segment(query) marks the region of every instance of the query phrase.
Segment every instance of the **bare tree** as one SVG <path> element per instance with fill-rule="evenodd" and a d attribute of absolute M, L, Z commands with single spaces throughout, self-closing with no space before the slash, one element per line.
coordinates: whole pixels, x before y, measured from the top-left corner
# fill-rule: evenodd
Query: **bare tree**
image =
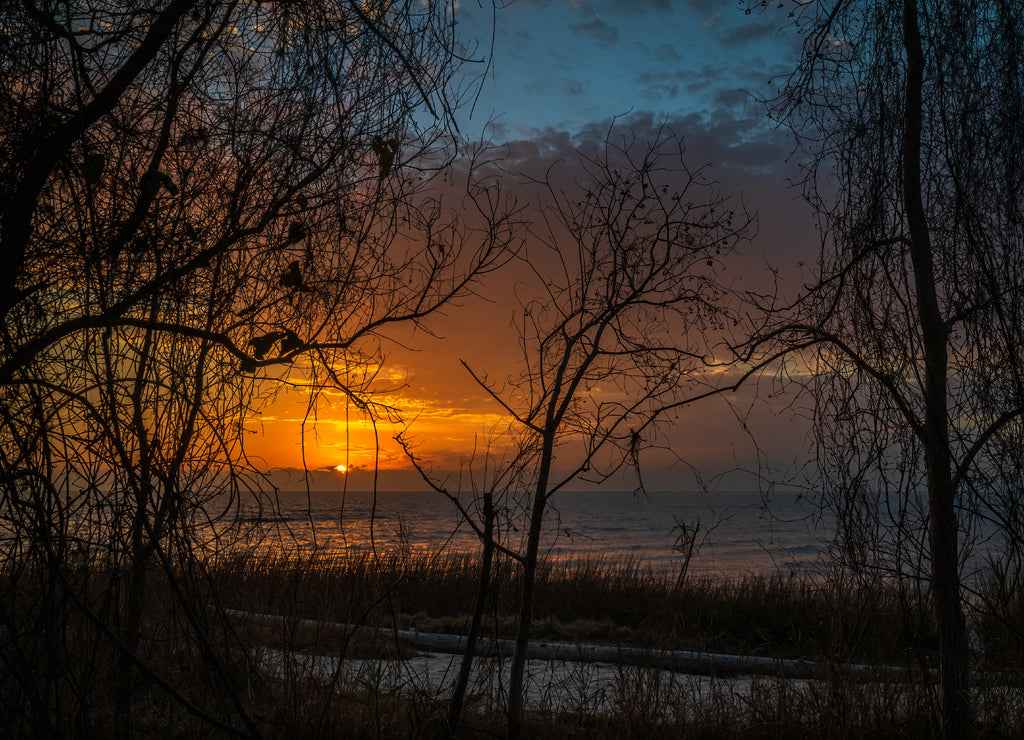
<path fill-rule="evenodd" d="M 421 321 L 505 260 L 509 234 L 499 200 L 488 200 L 469 174 L 470 203 L 483 217 L 482 227 L 466 225 L 462 199 L 432 187 L 455 154 L 451 112 L 462 100 L 457 74 L 465 56 L 446 8 L 412 2 L 178 2 L 133 4 L 23 1 L 0 10 L 0 376 L 0 544 L 3 720 L 11 734 L 132 733 L 131 709 L 138 671 L 203 720 L 230 732 L 256 733 L 211 653 L 202 611 L 181 574 L 196 565 L 211 529 L 209 501 L 261 483 L 244 455 L 243 432 L 252 408 L 265 400 L 268 380 L 334 387 L 372 414 L 372 370 L 382 359 L 380 341 L 392 323 Z M 185 691 L 146 658 L 142 624 L 154 568 L 165 573 L 211 683 Z M 108 668 L 118 675 L 116 726 L 106 727 L 101 675 Z"/>
<path fill-rule="evenodd" d="M 444 496 L 455 506 L 463 523 L 468 525 L 480 541 L 481 553 L 473 610 L 465 637 L 464 649 L 445 720 L 445 732 L 448 737 L 457 737 L 461 722 L 475 658 L 484 632 L 484 617 L 489 602 L 498 600 L 493 579 L 500 563 L 517 562 L 515 513 L 520 513 L 514 490 L 515 483 L 522 477 L 521 466 L 530 464 L 528 459 L 519 459 L 516 448 L 508 449 L 509 441 L 501 430 L 494 430 L 493 434 L 486 438 L 484 449 L 473 453 L 465 462 L 457 485 L 435 476 L 429 468 L 429 461 L 417 456 L 410 436 L 404 432 L 395 436 L 413 466 L 430 489 Z"/>
<path fill-rule="evenodd" d="M 841 0 L 828 3 L 793 3 L 803 42 L 801 63 L 770 104 L 773 113 L 796 131 L 810 156 L 806 192 L 824 224 L 824 245 L 817 280 L 790 310 L 777 312 L 778 323 L 754 340 L 758 351 L 799 348 L 810 362 L 824 503 L 836 511 L 844 557 L 857 565 L 927 580 L 939 637 L 940 731 L 944 737 L 965 737 L 970 729 L 969 662 L 963 572 L 972 544 L 985 537 L 1020 564 L 1019 487 L 1024 451 L 1019 444 L 1024 410 L 1024 257 L 1021 247 L 1024 58 L 1020 46 L 1024 15 L 1018 4 L 1002 2 L 946 3 L 912 0 L 897 3 Z"/>
<path fill-rule="evenodd" d="M 472 519 L 487 553 L 496 548 L 521 566 L 521 597 L 509 686 L 509 737 L 521 735 L 526 654 L 532 628 L 535 581 L 542 554 L 545 517 L 554 495 L 576 481 L 602 482 L 626 468 L 639 466 L 641 452 L 655 442 L 662 414 L 707 380 L 700 373 L 715 362 L 712 339 L 725 329 L 729 290 L 715 278 L 719 262 L 745 235 L 750 219 L 717 192 L 698 170 L 686 169 L 681 139 L 666 129 L 647 145 L 611 130 L 599 150 L 582 157 L 573 188 L 558 186 L 552 173 L 542 182 L 523 257 L 539 289 L 537 296 L 522 301 L 516 318 L 523 358 L 521 371 L 500 384 L 467 366 L 474 378 L 507 413 L 511 423 L 505 437 L 510 450 L 502 475 L 492 476 L 502 485 L 500 510 L 521 518 L 515 527 L 524 534 L 522 543 L 492 542 L 495 491 L 484 500 L 486 517 Z"/>

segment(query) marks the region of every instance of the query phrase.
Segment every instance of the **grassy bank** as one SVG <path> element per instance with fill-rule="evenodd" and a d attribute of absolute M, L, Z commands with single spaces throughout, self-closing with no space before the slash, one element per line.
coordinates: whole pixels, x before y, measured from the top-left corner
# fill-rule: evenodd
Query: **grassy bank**
<path fill-rule="evenodd" d="M 537 639 L 811 659 L 832 666 L 850 662 L 933 668 L 938 662 L 925 593 L 909 593 L 883 579 L 858 578 L 839 572 L 813 577 L 678 577 L 649 570 L 639 563 L 586 560 L 548 563 L 542 572 L 537 603 Z M 936 690 L 926 682 L 887 683 L 855 682 L 835 671 L 819 681 L 799 683 L 760 677 L 738 690 L 733 682 L 696 683 L 689 677 L 624 665 L 610 687 L 603 689 L 600 713 L 585 692 L 587 667 L 580 668 L 578 710 L 538 707 L 527 717 L 527 736 L 606 738 L 631 737 L 924 737 L 929 735 Z M 466 632 L 479 564 L 468 558 L 427 556 L 401 551 L 382 555 L 237 558 L 222 560 L 210 570 L 227 607 L 290 617 L 457 634 Z M 332 708 L 321 719 L 367 737 L 430 737 L 440 731 L 444 697 L 410 693 L 388 685 L 357 675 L 341 682 L 349 688 L 323 701 Z M 303 630 L 249 625 L 246 639 L 305 654 L 345 654 L 353 658 L 414 652 L 399 646 Z M 1019 673 L 1021 645 L 1013 612 L 1020 604 L 1004 593 L 1004 613 L 973 612 L 977 669 Z M 1012 737 L 1019 730 L 1021 689 L 1001 687 L 978 690 L 976 726 L 979 737 Z M 506 563 L 500 568 L 487 613 L 486 633 L 510 637 L 518 589 L 517 570 Z M 495 737 L 504 732 L 499 696 L 481 694 L 471 707 L 461 737 Z"/>
<path fill-rule="evenodd" d="M 936 666 L 936 648 L 925 594 L 908 592 L 883 579 L 858 578 L 838 571 L 816 577 L 686 577 L 652 571 L 639 563 L 589 560 L 550 562 L 542 570 L 537 597 L 536 639 L 810 659 L 827 666 L 822 680 L 796 682 L 764 677 L 739 682 L 715 681 L 622 665 L 597 694 L 593 691 L 595 666 L 574 667 L 575 683 L 555 701 L 534 703 L 524 726 L 527 737 L 636 738 L 920 737 L 928 736 L 936 692 L 927 682 L 880 683 L 855 681 L 827 667 L 852 662 L 927 668 Z M 472 558 L 432 556 L 403 550 L 383 554 L 334 555 L 232 554 L 173 573 L 154 572 L 148 588 L 141 640 L 132 660 L 140 666 L 131 723 L 138 737 L 228 737 L 226 724 L 268 737 L 437 737 L 446 708 L 443 692 L 425 690 L 393 670 L 393 657 L 416 655 L 408 645 L 350 630 L 303 626 L 300 620 L 460 634 L 469 624 L 479 566 Z M 86 601 L 64 613 L 66 644 L 38 647 L 39 652 L 66 663 L 62 680 L 76 691 L 41 698 L 20 693 L 16 676 L 0 677 L 5 710 L 13 716 L 30 702 L 47 701 L 50 713 L 69 713 L 60 725 L 81 736 L 101 736 L 116 723 L 111 700 L 124 664 L 121 648 L 96 618 L 113 605 L 86 603 L 89 592 L 106 593 L 120 575 L 99 568 L 75 576 Z M 1014 737 L 1021 723 L 1022 601 L 1020 590 L 1005 581 L 979 587 L 971 615 L 976 669 L 1008 674 L 977 690 L 977 737 Z M 500 737 L 504 732 L 501 686 L 493 684 L 473 686 L 460 737 Z M 519 585 L 517 568 L 501 563 L 486 610 L 485 634 L 511 638 Z M 224 615 L 227 609 L 285 617 L 267 625 Z M 0 625 L 6 640 L 31 640 L 31 625 Z M 87 705 L 88 723 L 75 715 Z"/>
<path fill-rule="evenodd" d="M 870 581 L 842 575 L 732 578 L 705 576 L 678 579 L 674 574 L 654 572 L 637 562 L 570 560 L 546 564 L 538 585 L 536 638 L 617 645 L 868 663 L 896 663 L 934 659 L 934 638 L 921 596 L 901 593 L 879 580 Z M 465 633 L 474 599 L 479 566 L 473 559 L 395 553 L 382 555 L 227 558 L 215 564 L 210 571 L 227 608 L 303 618 L 456 634 Z M 518 594 L 518 571 L 507 564 L 499 567 L 486 618 L 488 634 L 511 635 Z"/>

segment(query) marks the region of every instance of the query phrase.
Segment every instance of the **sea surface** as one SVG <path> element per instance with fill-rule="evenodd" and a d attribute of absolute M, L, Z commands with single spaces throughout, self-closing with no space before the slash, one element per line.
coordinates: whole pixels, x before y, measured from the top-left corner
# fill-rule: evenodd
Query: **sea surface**
<path fill-rule="evenodd" d="M 678 571 L 686 562 L 689 574 L 711 573 L 728 575 L 813 572 L 823 560 L 829 526 L 816 515 L 811 502 L 795 493 L 774 493 L 769 500 L 756 492 L 660 492 L 641 494 L 622 492 L 559 493 L 552 498 L 546 517 L 541 551 L 549 558 L 603 558 L 611 560 L 639 560 L 656 570 Z M 442 551 L 471 553 L 479 550 L 479 540 L 453 502 L 434 492 L 305 492 L 280 492 L 260 505 L 242 504 L 241 520 L 264 527 L 299 549 L 318 547 L 335 552 L 392 551 L 402 548 L 421 553 Z M 520 549 L 528 520 L 525 510 L 512 500 L 498 503 L 499 541 L 510 549 Z M 479 522 L 479 507 L 469 498 L 460 499 L 470 516 Z"/>

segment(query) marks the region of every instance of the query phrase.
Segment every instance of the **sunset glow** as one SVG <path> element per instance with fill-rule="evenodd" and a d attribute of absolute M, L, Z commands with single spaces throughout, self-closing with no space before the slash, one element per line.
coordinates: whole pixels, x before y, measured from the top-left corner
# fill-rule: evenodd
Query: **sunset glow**
<path fill-rule="evenodd" d="M 3 737 L 329 736 L 668 737 L 742 734 L 858 736 L 1019 737 L 1024 718 L 1024 485 L 1024 2 L 701 0 L 478 2 L 411 0 L 226 1 L 5 0 L 0 6 L 0 720 Z"/>
<path fill-rule="evenodd" d="M 622 122 L 639 141 L 650 139 L 664 121 L 682 136 L 693 165 L 715 163 L 710 175 L 725 193 L 741 193 L 744 206 L 759 214 L 757 241 L 727 266 L 728 273 L 752 291 L 760 292 L 771 275 L 763 266 L 770 261 L 785 278 L 800 274 L 794 267 L 818 244 L 813 221 L 780 183 L 787 178 L 788 140 L 769 126 L 740 90 L 760 91 L 778 63 L 792 51 L 776 37 L 781 19 L 765 15 L 752 26 L 747 16 L 696 3 L 626 14 L 610 4 L 604 23 L 614 16 L 620 38 L 645 38 L 646 47 L 619 57 L 615 68 L 601 64 L 614 40 L 599 33 L 603 25 L 583 20 L 585 10 L 575 5 L 546 8 L 542 24 L 530 5 L 516 5 L 503 16 L 495 44 L 495 57 L 505 61 L 503 86 L 483 86 L 475 119 L 461 121 L 467 131 L 477 132 L 490 116 L 501 122 L 487 134 L 506 148 L 507 168 L 541 180 L 553 162 L 575 162 L 577 148 L 591 152 L 607 130 L 608 116 L 633 110 Z M 387 392 L 377 399 L 399 411 L 400 422 L 381 417 L 375 423 L 356 412 L 339 392 L 323 392 L 313 414 L 301 389 L 280 393 L 259 417 L 247 419 L 246 451 L 271 469 L 331 471 L 336 485 L 336 460 L 346 460 L 348 486 L 361 486 L 367 470 L 408 473 L 411 486 L 421 485 L 404 450 L 393 439 L 398 433 L 413 444 L 416 456 L 433 470 L 458 471 L 509 425 L 510 417 L 476 383 L 462 362 L 498 388 L 524 368 L 513 313 L 519 299 L 545 293 L 527 265 L 512 264 L 474 284 L 474 295 L 412 327 L 391 326 L 380 365 L 365 368 Z M 714 475 L 724 470 L 757 468 L 749 437 L 726 404 L 676 413 L 663 461 L 652 453 L 647 474 L 669 488 L 678 486 L 677 455 Z M 794 440 L 803 440 L 803 426 L 758 409 L 748 425 L 767 429 L 761 443 L 792 457 Z M 466 7 L 460 20 L 464 29 L 490 36 L 491 15 Z M 673 51 L 677 47 L 696 51 L 694 59 L 708 60 L 707 66 L 690 66 L 690 57 Z M 543 250 L 531 249 L 531 266 L 545 269 Z M 552 51 L 572 47 L 573 64 Z M 509 62 L 521 52 L 530 64 Z M 534 197 L 524 191 L 522 203 Z"/>

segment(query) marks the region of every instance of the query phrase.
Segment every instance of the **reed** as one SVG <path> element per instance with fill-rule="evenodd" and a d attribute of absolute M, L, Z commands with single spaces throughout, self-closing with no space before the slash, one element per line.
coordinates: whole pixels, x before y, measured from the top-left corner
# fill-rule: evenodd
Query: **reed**
<path fill-rule="evenodd" d="M 639 561 L 570 559 L 546 562 L 539 573 L 536 608 L 537 639 L 594 642 L 615 645 L 762 655 L 785 658 L 900 665 L 934 658 L 934 635 L 924 627 L 930 623 L 925 600 L 908 597 L 883 579 L 856 579 L 838 572 L 815 576 L 691 576 L 680 581 L 675 574 L 654 571 Z M 462 633 L 468 625 L 479 568 L 473 557 L 403 551 L 398 553 L 359 553 L 353 556 L 324 553 L 231 556 L 210 564 L 210 573 L 225 608 L 342 623 L 354 622 L 427 632 Z M 497 569 L 487 627 L 491 634 L 510 634 L 518 595 L 518 570 L 505 560 Z"/>
<path fill-rule="evenodd" d="M 537 591 L 537 639 L 761 655 L 817 660 L 827 667 L 819 679 L 801 682 L 760 676 L 737 681 L 701 679 L 637 666 L 618 665 L 613 682 L 594 692 L 593 664 L 573 667 L 575 680 L 532 703 L 523 729 L 526 737 L 762 738 L 927 736 L 934 713 L 935 687 L 926 681 L 870 682 L 851 680 L 838 667 L 850 662 L 917 667 L 935 665 L 935 648 L 925 594 L 911 596 L 886 579 L 857 577 L 838 570 L 814 576 L 685 577 L 652 570 L 639 561 L 570 559 L 545 562 Z M 349 554 L 251 551 L 218 556 L 179 574 L 155 575 L 149 589 L 140 658 L 193 705 L 205 706 L 225 723 L 240 726 L 243 713 L 265 737 L 435 737 L 442 733 L 447 697 L 403 672 L 397 659 L 416 656 L 413 648 L 377 633 L 330 625 L 412 628 L 427 632 L 462 633 L 468 624 L 479 564 L 469 556 L 403 550 Z M 977 737 L 1014 737 L 1023 719 L 1021 597 L 1018 581 L 991 579 L 978 587 L 972 617 L 977 669 L 1000 673 L 975 689 Z M 136 700 L 136 737 L 219 737 L 225 734 L 203 717 L 187 711 L 152 677 L 144 675 Z M 88 730 L 99 735 L 111 726 L 100 705 L 118 668 L 111 652 L 76 653 L 78 638 L 94 627 L 80 616 L 68 621 L 69 639 L 60 649 L 70 664 L 89 668 L 88 685 L 94 710 Z M 501 737 L 505 728 L 500 681 L 473 685 L 458 737 Z M 498 567 L 486 625 L 487 634 L 508 637 L 512 632 L 520 574 L 505 560 Z M 236 619 L 228 609 L 283 617 L 268 623 Z M 0 680 L 9 711 L 17 710 L 12 676 Z M 110 579 L 114 575 L 96 568 L 81 579 Z M 80 643 L 103 646 L 101 636 Z M 175 596 L 184 585 L 189 602 Z"/>

